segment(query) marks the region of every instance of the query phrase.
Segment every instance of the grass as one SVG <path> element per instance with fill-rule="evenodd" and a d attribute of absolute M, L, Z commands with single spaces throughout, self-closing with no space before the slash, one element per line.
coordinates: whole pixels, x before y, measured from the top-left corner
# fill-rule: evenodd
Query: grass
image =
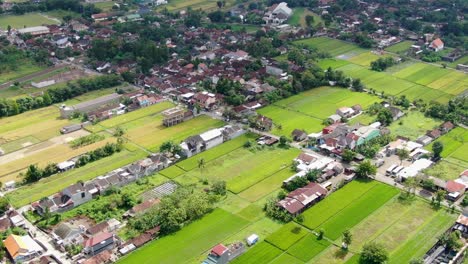
<path fill-rule="evenodd" d="M 296 224 L 296 223 L 291 222 L 281 227 L 279 230 L 278 230 L 266 238 L 266 241 L 280 249 L 286 250 L 293 245 L 298 241 L 309 233 L 306 229 Z"/>
<path fill-rule="evenodd" d="M 109 157 L 90 163 L 83 167 L 78 168 L 43 179 L 38 182 L 21 187 L 7 195 L 8 198 L 13 205 L 17 208 L 38 200 L 44 197 L 51 195 L 80 180 L 84 181 L 89 180 L 123 166 L 129 164 L 146 156 L 146 152 L 129 152 L 124 150 Z"/>
<path fill-rule="evenodd" d="M 330 246 L 332 244 L 327 240 L 323 239 L 319 240 L 315 235 L 309 234 L 297 243 L 292 246 L 287 252 L 291 255 L 305 262 L 310 260 L 317 255 Z"/>
<path fill-rule="evenodd" d="M 359 47 L 353 44 L 338 40 L 325 37 L 319 37 L 315 38 L 311 38 L 302 40 L 294 41 L 295 44 L 303 44 L 310 47 L 316 48 L 319 50 L 324 51 L 329 53 L 335 57 L 339 55 L 347 54 L 352 55 L 356 55 L 365 52 L 366 50 Z"/>
<path fill-rule="evenodd" d="M 435 119 L 425 117 L 424 114 L 418 111 L 411 111 L 397 121 L 393 122 L 389 127 L 390 130 L 393 134 L 401 136 L 410 138 L 411 140 L 415 140 L 420 136 L 425 134 L 427 130 L 431 130 L 435 127 L 439 126 L 441 123 L 441 121 L 433 120 Z"/>
<path fill-rule="evenodd" d="M 457 127 L 446 134 L 440 137 L 433 142 L 424 148 L 431 151 L 433 146 L 434 142 L 441 142 L 443 145 L 443 150 L 441 154 L 443 158 L 451 156 L 455 151 L 461 147 L 466 144 L 468 144 L 468 132 L 467 130 L 461 127 Z M 467 157 L 463 157 L 463 161 L 468 162 L 468 158 Z"/>
<path fill-rule="evenodd" d="M 386 51 L 396 53 L 403 53 L 410 49 L 414 42 L 410 41 L 403 41 L 393 45 L 386 48 L 385 49 Z"/>
<path fill-rule="evenodd" d="M 446 160 L 442 160 L 435 165 L 431 167 L 426 170 L 425 171 L 426 174 L 445 180 L 453 180 L 459 178 L 460 173 L 461 173 L 465 170 L 465 166 L 459 165 L 460 164 L 450 162 Z"/>
<path fill-rule="evenodd" d="M 159 263 L 181 263 L 194 256 L 199 255 L 231 235 L 245 227 L 248 223 L 247 221 L 221 209 L 217 209 L 199 220 L 192 223 L 182 229 L 173 235 L 167 236 L 149 243 L 131 254 L 118 261 L 118 263 L 153 263 L 156 258 Z"/>
<path fill-rule="evenodd" d="M 250 134 L 245 134 L 226 142 L 219 146 L 208 150 L 187 159 L 177 163 L 177 166 L 186 171 L 189 171 L 198 168 L 198 162 L 200 159 L 204 159 L 205 163 L 215 159 L 227 154 L 237 149 L 242 147 L 249 139 L 255 139 L 256 135 Z"/>
<path fill-rule="evenodd" d="M 104 11 L 102 12 L 110 11 L 108 10 L 112 10 L 112 8 L 115 3 L 114 1 L 108 1 L 104 2 L 101 2 L 93 3 L 95 7 L 99 8 L 100 9 Z"/>
<path fill-rule="evenodd" d="M 0 18 L 0 27 L 4 30 L 6 30 L 9 24 L 13 28 L 20 29 L 24 27 L 40 26 L 44 24 L 49 24 L 47 25 L 55 24 L 59 24 L 60 22 L 48 18 L 38 13 L 28 13 L 23 15 L 2 15 Z"/>
<path fill-rule="evenodd" d="M 321 17 L 305 8 L 299 7 L 301 8 L 294 8 L 293 11 L 293 15 L 289 18 L 287 22 L 289 25 L 306 27 L 307 25 L 306 20 L 306 16 L 308 15 L 313 16 L 314 19 L 312 25 L 316 25 L 322 21 Z"/>
<path fill-rule="evenodd" d="M 387 185 L 379 184 L 367 192 L 362 196 L 355 200 L 351 204 L 346 207 L 320 226 L 320 229 L 324 230 L 327 237 L 334 240 L 339 238 L 345 230 L 350 229 L 387 202 L 399 192 L 397 189 Z"/>
<path fill-rule="evenodd" d="M 121 126 L 126 132 L 126 138 L 138 145 L 146 148 L 152 151 L 156 151 L 162 143 L 168 140 L 172 140 L 176 142 L 180 142 L 190 136 L 202 133 L 210 129 L 222 126 L 223 122 L 203 115 L 192 119 L 171 127 L 164 127 L 162 124 L 162 115 L 157 115 L 155 116 L 149 116 L 128 122 L 121 125 Z"/>
<path fill-rule="evenodd" d="M 190 7 L 194 10 L 196 10 L 200 9 L 204 11 L 210 11 L 218 9 L 217 2 L 218 1 L 212 0 L 192 0 L 188 1 L 178 0 L 173 0 L 175 1 L 171 1 L 167 4 L 161 7 L 166 8 L 170 11 L 178 11 L 186 9 Z M 225 9 L 230 7 L 234 5 L 236 1 L 230 0 L 228 0 L 223 8 Z"/>
<path fill-rule="evenodd" d="M 346 60 L 342 60 L 334 58 L 329 58 L 321 60 L 316 64 L 323 69 L 328 69 L 330 66 L 333 70 L 334 69 L 350 64 Z"/>
<path fill-rule="evenodd" d="M 0 149 L 2 149 L 3 150 L 5 154 L 13 152 L 20 149 L 24 148 L 25 145 L 34 144 L 38 143 L 41 141 L 36 138 L 32 136 L 27 136 L 16 140 L 10 141 L 4 144 L 0 144 Z"/>
<path fill-rule="evenodd" d="M 272 261 L 282 253 L 281 250 L 266 242 L 260 242 L 252 247 L 252 248 L 242 255 L 230 263 L 235 264 L 257 264 L 268 263 Z"/>
<path fill-rule="evenodd" d="M 164 175 L 164 176 L 172 179 L 177 177 L 185 173 L 185 171 L 176 165 L 173 165 L 159 172 L 160 174 Z"/>
<path fill-rule="evenodd" d="M 26 60 L 21 62 L 14 71 L 12 71 L 0 73 L 0 84 L 23 77 L 30 74 L 37 72 L 43 69 L 42 67 L 35 65 L 32 61 Z M 3 90 L 1 90 L 0 95 L 7 97 L 21 95 L 19 94 L 23 94 L 23 92 L 19 93 L 19 88 L 8 88 L 8 93 L 4 94 Z M 4 18 L 5 17 L 0 17 L 0 24 Z M 9 95 L 11 96 L 6 96 Z"/>
<path fill-rule="evenodd" d="M 259 182 L 238 194 L 239 196 L 251 202 L 254 202 L 271 193 L 279 189 L 282 182 L 294 174 L 296 173 L 292 171 L 291 172 L 290 168 L 285 168 L 273 174 L 267 178 Z"/>
<path fill-rule="evenodd" d="M 187 176 L 196 177 L 200 179 L 207 179 L 211 181 L 219 180 L 223 180 L 227 182 L 227 188 L 234 193 L 239 193 L 245 190 L 288 166 L 291 160 L 299 154 L 299 150 L 293 148 L 289 149 L 271 148 L 266 148 L 262 150 L 257 150 L 253 151 L 245 148 L 239 148 L 225 155 L 219 157 L 211 161 L 206 163 L 205 168 L 201 169 L 194 169 L 184 174 Z"/>
<path fill-rule="evenodd" d="M 292 264 L 300 264 L 305 263 L 300 260 L 288 254 L 282 254 L 271 262 L 269 263 L 272 264 L 285 264 L 283 263 Z"/>
<path fill-rule="evenodd" d="M 449 63 L 448 64 L 449 67 L 456 68 L 457 65 L 460 64 L 464 64 L 464 65 L 468 64 L 468 55 L 466 55 L 462 56 L 462 57 L 458 59 L 453 62 Z"/>
<path fill-rule="evenodd" d="M 355 64 L 357 64 L 363 66 L 370 66 L 371 62 L 375 61 L 381 57 L 383 57 L 370 52 L 365 52 L 350 58 L 347 60 Z"/>

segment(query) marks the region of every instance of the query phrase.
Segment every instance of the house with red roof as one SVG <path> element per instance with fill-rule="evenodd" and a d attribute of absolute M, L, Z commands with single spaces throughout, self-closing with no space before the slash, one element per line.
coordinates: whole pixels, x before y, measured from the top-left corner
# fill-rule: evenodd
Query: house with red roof
<path fill-rule="evenodd" d="M 449 180 L 451 181 L 447 181 L 445 190 L 448 192 L 447 199 L 454 201 L 455 201 L 461 197 L 462 197 L 465 192 L 466 186 L 463 184 L 453 180 Z"/>
<path fill-rule="evenodd" d="M 98 254 L 106 250 L 111 249 L 114 247 L 114 236 L 112 233 L 106 232 L 101 232 L 85 240 L 83 244 L 83 251 L 85 254 L 93 256 Z"/>
<path fill-rule="evenodd" d="M 306 187 L 299 188 L 289 193 L 287 197 L 277 203 L 277 205 L 281 207 L 293 215 L 297 215 L 303 211 L 324 198 L 327 194 L 327 190 L 319 184 L 314 182 L 312 182 L 305 186 Z"/>
<path fill-rule="evenodd" d="M 438 38 L 434 40 L 430 43 L 429 48 L 435 51 L 436 52 L 440 51 L 444 49 L 444 42 L 439 38 Z"/>

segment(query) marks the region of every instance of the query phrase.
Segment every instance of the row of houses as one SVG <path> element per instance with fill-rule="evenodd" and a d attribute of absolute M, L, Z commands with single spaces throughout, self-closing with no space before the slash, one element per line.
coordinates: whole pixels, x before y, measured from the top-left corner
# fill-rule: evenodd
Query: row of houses
<path fill-rule="evenodd" d="M 151 155 L 147 158 L 121 168 L 115 170 L 103 176 L 100 176 L 88 182 L 78 182 L 49 197 L 44 198 L 39 201 L 33 203 L 32 206 L 38 214 L 43 215 L 46 210 L 50 212 L 64 212 L 89 201 L 94 198 L 105 193 L 108 190 L 113 187 L 118 188 L 135 181 L 140 178 L 150 175 L 169 166 L 173 162 L 161 153 Z"/>
<path fill-rule="evenodd" d="M 432 130 L 428 130 L 425 135 L 420 136 L 416 141 L 417 142 L 423 145 L 427 145 L 431 143 L 434 140 L 447 133 L 454 128 L 454 124 L 449 121 L 447 121 L 443 123 L 438 127 Z"/>

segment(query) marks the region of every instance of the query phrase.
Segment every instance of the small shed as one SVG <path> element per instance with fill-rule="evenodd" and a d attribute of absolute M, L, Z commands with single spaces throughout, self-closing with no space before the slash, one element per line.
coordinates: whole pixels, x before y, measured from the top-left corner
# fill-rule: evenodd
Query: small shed
<path fill-rule="evenodd" d="M 250 235 L 250 236 L 246 238 L 246 241 L 249 246 L 251 246 L 257 243 L 259 239 L 259 236 L 255 234 L 254 234 Z"/>

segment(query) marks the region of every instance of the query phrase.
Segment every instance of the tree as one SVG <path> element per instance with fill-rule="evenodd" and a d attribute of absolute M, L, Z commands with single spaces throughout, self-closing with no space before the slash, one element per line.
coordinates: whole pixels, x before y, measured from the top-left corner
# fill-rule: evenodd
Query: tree
<path fill-rule="evenodd" d="M 11 25 L 8 25 L 7 27 L 8 35 L 10 35 L 11 31 L 11 27 L 12 29 Z"/>
<path fill-rule="evenodd" d="M 342 157 L 343 161 L 348 162 L 352 161 L 354 158 L 356 154 L 356 153 L 351 150 L 347 149 L 345 149 L 342 154 Z"/>
<path fill-rule="evenodd" d="M 284 147 L 286 147 L 288 142 L 288 140 L 285 136 L 281 136 L 279 140 L 279 146 Z"/>
<path fill-rule="evenodd" d="M 371 176 L 376 174 L 377 168 L 368 160 L 366 160 L 359 164 L 356 170 L 356 175 L 361 178 L 367 178 Z"/>
<path fill-rule="evenodd" d="M 322 172 L 318 169 L 314 169 L 312 170 L 308 170 L 305 175 L 305 177 L 308 181 L 313 182 L 315 182 L 320 174 Z"/>
<path fill-rule="evenodd" d="M 211 189 L 212 192 L 218 195 L 226 195 L 227 191 L 226 190 L 226 182 L 224 181 L 217 181 L 213 183 Z"/>
<path fill-rule="evenodd" d="M 393 119 L 393 117 L 391 111 L 387 108 L 382 108 L 378 111 L 377 116 L 377 121 L 378 121 L 384 125 L 387 126 L 392 123 Z"/>
<path fill-rule="evenodd" d="M 0 215 L 3 215 L 9 208 L 9 203 L 6 197 L 0 197 Z"/>
<path fill-rule="evenodd" d="M 35 182 L 39 180 L 42 176 L 42 172 L 39 167 L 35 164 L 33 164 L 29 166 L 26 172 L 24 177 L 24 181 L 27 183 Z"/>
<path fill-rule="evenodd" d="M 409 158 L 409 154 L 410 154 L 408 150 L 404 149 L 397 149 L 397 152 L 396 153 L 400 160 L 400 165 L 402 165 L 403 160 L 405 160 Z"/>
<path fill-rule="evenodd" d="M 444 147 L 442 142 L 438 141 L 434 142 L 434 143 L 432 147 L 432 150 L 435 158 L 437 159 L 440 158 L 440 154 L 442 153 Z"/>
<path fill-rule="evenodd" d="M 318 240 L 319 240 L 323 239 L 325 232 L 325 230 L 324 229 L 320 229 L 318 233 L 318 238 L 317 236 Z"/>
<path fill-rule="evenodd" d="M 206 165 L 205 160 L 204 158 L 200 158 L 199 160 L 198 158 L 197 164 L 200 171 L 200 175 L 202 175 L 203 169 L 204 169 Z"/>
<path fill-rule="evenodd" d="M 359 78 L 352 80 L 352 88 L 356 91 L 363 91 L 364 87 L 360 79 Z"/>
<path fill-rule="evenodd" d="M 443 190 L 439 190 L 436 192 L 435 201 L 435 207 L 439 208 L 441 205 L 441 204 L 445 197 L 446 193 L 447 192 Z"/>
<path fill-rule="evenodd" d="M 305 19 L 306 23 L 307 26 L 310 27 L 314 21 L 314 17 L 311 15 L 306 15 Z"/>
<path fill-rule="evenodd" d="M 113 135 L 115 136 L 113 137 L 122 137 L 125 133 L 124 129 L 119 126 L 117 126 L 114 131 Z"/>
<path fill-rule="evenodd" d="M 462 244 L 460 240 L 461 236 L 460 231 L 456 230 L 456 231 L 449 233 L 445 233 L 441 236 L 439 238 L 440 243 L 444 245 L 445 245 L 448 250 L 457 250 L 461 248 Z"/>
<path fill-rule="evenodd" d="M 415 259 L 411 259 L 409 263 L 410 264 L 423 264 L 424 262 L 422 259 L 418 258 L 413 258 Z"/>
<path fill-rule="evenodd" d="M 365 264 L 380 264 L 385 263 L 388 259 L 388 253 L 382 245 L 375 242 L 369 242 L 364 245 L 360 256 L 360 263 Z"/>
<path fill-rule="evenodd" d="M 349 230 L 345 230 L 343 233 L 343 237 L 342 240 L 343 242 L 342 247 L 343 249 L 347 249 L 350 244 L 351 244 L 352 240 L 352 235 Z"/>

